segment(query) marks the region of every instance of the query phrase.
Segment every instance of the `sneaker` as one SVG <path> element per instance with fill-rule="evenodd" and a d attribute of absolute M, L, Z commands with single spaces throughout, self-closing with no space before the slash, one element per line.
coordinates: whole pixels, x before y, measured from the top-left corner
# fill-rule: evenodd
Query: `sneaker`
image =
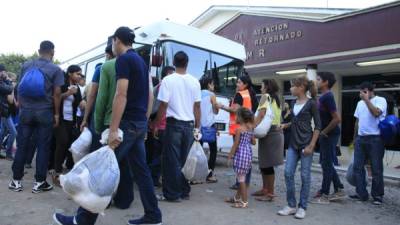
<path fill-rule="evenodd" d="M 296 208 L 292 208 L 288 206 L 285 206 L 282 210 L 278 211 L 278 215 L 285 216 L 294 215 L 296 212 Z"/>
<path fill-rule="evenodd" d="M 165 198 L 163 194 L 159 194 L 157 195 L 156 196 L 156 197 L 158 201 L 162 201 L 176 203 L 180 203 L 181 201 L 181 199 L 179 198 L 171 200 L 173 199 L 169 199 Z"/>
<path fill-rule="evenodd" d="M 21 181 L 13 180 L 11 180 L 9 184 L 9 189 L 15 192 L 19 192 L 23 191 L 23 187 Z"/>
<path fill-rule="evenodd" d="M 304 219 L 306 215 L 306 211 L 302 208 L 299 208 L 296 213 L 295 216 L 296 219 Z"/>
<path fill-rule="evenodd" d="M 32 167 L 32 165 L 30 164 L 25 164 L 25 168 L 27 169 L 31 169 Z"/>
<path fill-rule="evenodd" d="M 345 191 L 344 193 L 343 189 L 340 189 L 334 193 L 333 194 L 329 196 L 329 200 L 331 201 L 335 201 L 340 200 L 345 198 L 346 196 Z"/>
<path fill-rule="evenodd" d="M 53 188 L 53 186 L 48 183 L 46 182 L 48 181 L 45 181 L 41 182 L 35 182 L 33 187 L 32 189 L 32 193 L 39 193 L 52 190 Z"/>
<path fill-rule="evenodd" d="M 75 217 L 71 216 L 65 216 L 61 214 L 57 213 L 56 213 L 54 214 L 53 215 L 53 219 L 56 224 L 61 225 L 77 225 L 76 220 L 75 222 Z"/>
<path fill-rule="evenodd" d="M 317 204 L 325 204 L 325 205 L 330 203 L 330 200 L 328 196 L 324 194 L 323 194 L 319 197 L 315 198 L 310 201 L 310 203 Z"/>
<path fill-rule="evenodd" d="M 318 198 L 322 196 L 322 194 L 320 190 L 314 195 L 313 199 L 314 198 Z"/>
<path fill-rule="evenodd" d="M 131 220 L 129 220 L 127 224 L 130 225 L 162 225 L 162 222 L 160 221 L 156 221 L 148 219 L 144 217 L 140 217 L 142 218 Z"/>
<path fill-rule="evenodd" d="M 356 201 L 363 201 L 364 202 L 368 200 L 368 198 L 366 199 L 362 199 L 356 194 L 354 195 L 349 195 L 349 198 Z"/>
<path fill-rule="evenodd" d="M 380 197 L 374 197 L 373 200 L 373 204 L 376 205 L 382 205 L 383 203 L 382 198 Z"/>
<path fill-rule="evenodd" d="M 2 159 L 6 158 L 6 154 L 7 155 L 5 150 L 1 149 L 3 150 L 0 150 L 0 158 L 2 158 Z"/>

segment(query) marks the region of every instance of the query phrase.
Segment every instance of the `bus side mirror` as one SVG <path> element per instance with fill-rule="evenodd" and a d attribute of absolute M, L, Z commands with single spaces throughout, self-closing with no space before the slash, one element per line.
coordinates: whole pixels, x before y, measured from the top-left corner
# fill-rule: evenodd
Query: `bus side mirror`
<path fill-rule="evenodd" d="M 151 61 L 151 65 L 154 67 L 160 67 L 162 65 L 163 61 L 163 57 L 161 52 L 161 48 L 156 45 L 154 46 L 153 46 L 152 50 Z"/>

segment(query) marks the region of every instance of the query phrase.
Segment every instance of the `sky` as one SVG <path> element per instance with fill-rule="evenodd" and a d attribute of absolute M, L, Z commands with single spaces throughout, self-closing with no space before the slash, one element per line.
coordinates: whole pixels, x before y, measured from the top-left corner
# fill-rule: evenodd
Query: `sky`
<path fill-rule="evenodd" d="M 30 55 L 37 51 L 39 44 L 42 40 L 51 40 L 55 45 L 55 58 L 61 61 L 66 60 L 102 43 L 120 26 L 128 26 L 133 28 L 168 18 L 171 21 L 183 24 L 188 24 L 212 5 L 235 5 L 268 6 L 309 7 L 350 8 L 364 8 L 386 3 L 394 0 L 167 0 L 148 0 L 142 1 L 126 0 L 17 0 L 3 0 L 1 4 L 0 19 L 0 54 L 15 53 Z"/>

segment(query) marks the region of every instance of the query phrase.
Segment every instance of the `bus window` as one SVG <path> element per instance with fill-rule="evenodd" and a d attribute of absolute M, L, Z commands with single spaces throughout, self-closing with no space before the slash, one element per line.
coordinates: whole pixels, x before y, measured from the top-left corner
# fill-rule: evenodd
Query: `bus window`
<path fill-rule="evenodd" d="M 212 59 L 212 65 L 213 77 L 217 93 L 224 96 L 233 96 L 236 90 L 236 82 L 239 75 L 242 71 L 243 66 L 243 62 L 228 57 L 213 53 L 211 57 Z"/>
<path fill-rule="evenodd" d="M 164 45 L 165 59 L 164 66 L 173 66 L 173 58 L 175 54 L 179 51 L 184 51 L 189 57 L 189 61 L 187 71 L 190 74 L 199 79 L 205 74 L 210 72 L 210 52 L 206 51 L 193 47 L 173 42 L 165 42 Z"/>

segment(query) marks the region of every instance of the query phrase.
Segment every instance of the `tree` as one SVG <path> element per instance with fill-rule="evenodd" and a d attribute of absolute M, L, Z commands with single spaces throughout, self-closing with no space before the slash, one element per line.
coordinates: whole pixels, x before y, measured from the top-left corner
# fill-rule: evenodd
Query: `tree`
<path fill-rule="evenodd" d="M 22 64 L 28 60 L 35 59 L 39 57 L 37 53 L 35 53 L 30 56 L 25 56 L 21 54 L 13 53 L 9 54 L 1 54 L 0 57 L 0 64 L 3 64 L 7 70 L 8 71 L 9 71 L 16 74 L 20 74 L 21 72 L 21 70 Z M 59 64 L 60 63 L 58 60 L 54 60 L 55 64 Z"/>

